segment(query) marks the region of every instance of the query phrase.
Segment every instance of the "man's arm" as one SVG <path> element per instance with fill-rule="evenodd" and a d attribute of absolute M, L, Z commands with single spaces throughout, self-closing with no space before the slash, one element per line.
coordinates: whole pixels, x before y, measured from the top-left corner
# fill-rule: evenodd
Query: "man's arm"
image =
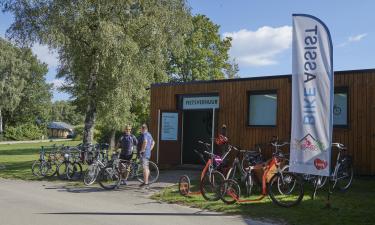
<path fill-rule="evenodd" d="M 150 150 L 153 150 L 155 143 L 155 141 L 153 139 L 152 142 Z"/>
<path fill-rule="evenodd" d="M 122 152 L 117 150 L 121 147 L 121 144 L 122 136 L 118 141 L 116 145 L 115 144 L 115 148 L 114 151 L 118 153 Z"/>
<path fill-rule="evenodd" d="M 132 136 L 133 138 L 133 145 L 136 146 L 138 145 L 138 141 L 136 137 L 134 135 Z"/>
<path fill-rule="evenodd" d="M 147 140 L 145 138 L 142 144 L 140 152 L 145 152 L 147 144 Z"/>

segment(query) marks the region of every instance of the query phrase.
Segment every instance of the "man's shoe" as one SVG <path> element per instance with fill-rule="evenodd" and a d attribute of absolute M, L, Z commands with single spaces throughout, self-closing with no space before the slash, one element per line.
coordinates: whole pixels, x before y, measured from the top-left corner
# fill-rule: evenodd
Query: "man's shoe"
<path fill-rule="evenodd" d="M 140 184 L 141 189 L 149 189 L 149 184 L 142 183 L 141 186 Z"/>
<path fill-rule="evenodd" d="M 127 185 L 126 181 L 124 180 L 122 180 L 120 184 L 123 185 Z"/>

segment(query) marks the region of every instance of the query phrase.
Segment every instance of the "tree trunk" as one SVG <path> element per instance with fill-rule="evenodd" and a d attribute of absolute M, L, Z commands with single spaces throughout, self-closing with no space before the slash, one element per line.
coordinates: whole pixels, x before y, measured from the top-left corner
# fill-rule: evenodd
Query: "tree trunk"
<path fill-rule="evenodd" d="M 85 122 L 85 124 L 83 134 L 83 144 L 89 144 L 93 143 L 93 138 L 94 140 L 93 134 L 95 121 L 96 115 L 96 103 L 92 100 L 89 101 L 86 111 Z"/>
<path fill-rule="evenodd" d="M 88 102 L 85 115 L 85 124 L 83 134 L 83 144 L 89 144 L 93 143 L 94 136 L 94 130 L 96 115 L 96 94 L 97 82 L 97 78 L 99 71 L 99 59 L 98 54 L 95 58 L 92 71 L 89 78 L 89 82 L 87 92 L 88 98 Z"/>
<path fill-rule="evenodd" d="M 1 107 L 0 109 L 0 134 L 4 133 L 3 132 L 3 121 Z"/>
<path fill-rule="evenodd" d="M 116 135 L 116 130 L 112 130 L 111 132 L 110 143 L 110 149 L 115 150 L 114 147 L 115 149 L 116 141 L 115 142 Z"/>

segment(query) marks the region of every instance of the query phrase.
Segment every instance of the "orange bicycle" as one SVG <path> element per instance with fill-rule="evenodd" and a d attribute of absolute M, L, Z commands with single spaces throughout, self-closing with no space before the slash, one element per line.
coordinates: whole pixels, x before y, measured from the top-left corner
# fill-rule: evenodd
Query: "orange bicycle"
<path fill-rule="evenodd" d="M 179 188 L 179 193 L 184 196 L 191 195 L 196 195 L 201 194 L 206 200 L 211 201 L 216 201 L 220 199 L 220 192 L 219 190 L 221 186 L 225 179 L 223 174 L 219 171 L 224 161 L 232 150 L 230 147 L 225 156 L 221 157 L 212 153 L 208 152 L 210 144 L 199 141 L 199 143 L 204 145 L 206 147 L 206 151 L 203 152 L 208 158 L 207 162 L 202 154 L 196 150 L 194 150 L 200 157 L 205 163 L 205 166 L 201 173 L 200 180 L 200 192 L 190 192 L 191 185 L 190 183 L 190 179 L 186 174 L 180 177 L 178 186 Z"/>
<path fill-rule="evenodd" d="M 277 147 L 271 159 L 264 163 L 257 164 L 244 169 L 247 177 L 256 177 L 255 173 L 259 171 L 263 173 L 261 180 L 261 195 L 254 199 L 240 199 L 241 194 L 240 187 L 236 181 L 232 179 L 228 179 L 223 182 L 220 188 L 220 193 L 222 201 L 228 204 L 232 204 L 236 202 L 240 203 L 260 201 L 268 195 L 275 204 L 284 207 L 289 207 L 297 205 L 301 202 L 304 194 L 303 183 L 298 176 L 282 169 L 282 163 L 285 158 L 284 154 Z"/>

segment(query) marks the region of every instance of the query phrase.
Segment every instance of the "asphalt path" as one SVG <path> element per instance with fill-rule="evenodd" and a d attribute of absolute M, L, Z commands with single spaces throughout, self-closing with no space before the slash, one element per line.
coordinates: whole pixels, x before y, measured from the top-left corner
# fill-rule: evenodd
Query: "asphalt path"
<path fill-rule="evenodd" d="M 172 204 L 161 203 L 149 198 L 152 193 L 159 191 L 161 187 L 156 186 L 151 188 L 151 190 L 141 190 L 136 183 L 131 183 L 126 186 L 122 186 L 118 189 L 113 191 L 105 191 L 98 187 L 69 186 L 65 183 L 37 181 L 6 180 L 0 178 L 0 224 L 5 225 L 120 225 L 126 224 L 133 225 L 143 224 L 152 225 L 167 225 L 171 224 L 176 225 L 207 225 L 211 224 L 218 225 L 237 225 L 241 224 L 262 225 L 270 225 L 270 222 L 256 221 L 243 217 L 205 211 L 198 209 Z"/>

